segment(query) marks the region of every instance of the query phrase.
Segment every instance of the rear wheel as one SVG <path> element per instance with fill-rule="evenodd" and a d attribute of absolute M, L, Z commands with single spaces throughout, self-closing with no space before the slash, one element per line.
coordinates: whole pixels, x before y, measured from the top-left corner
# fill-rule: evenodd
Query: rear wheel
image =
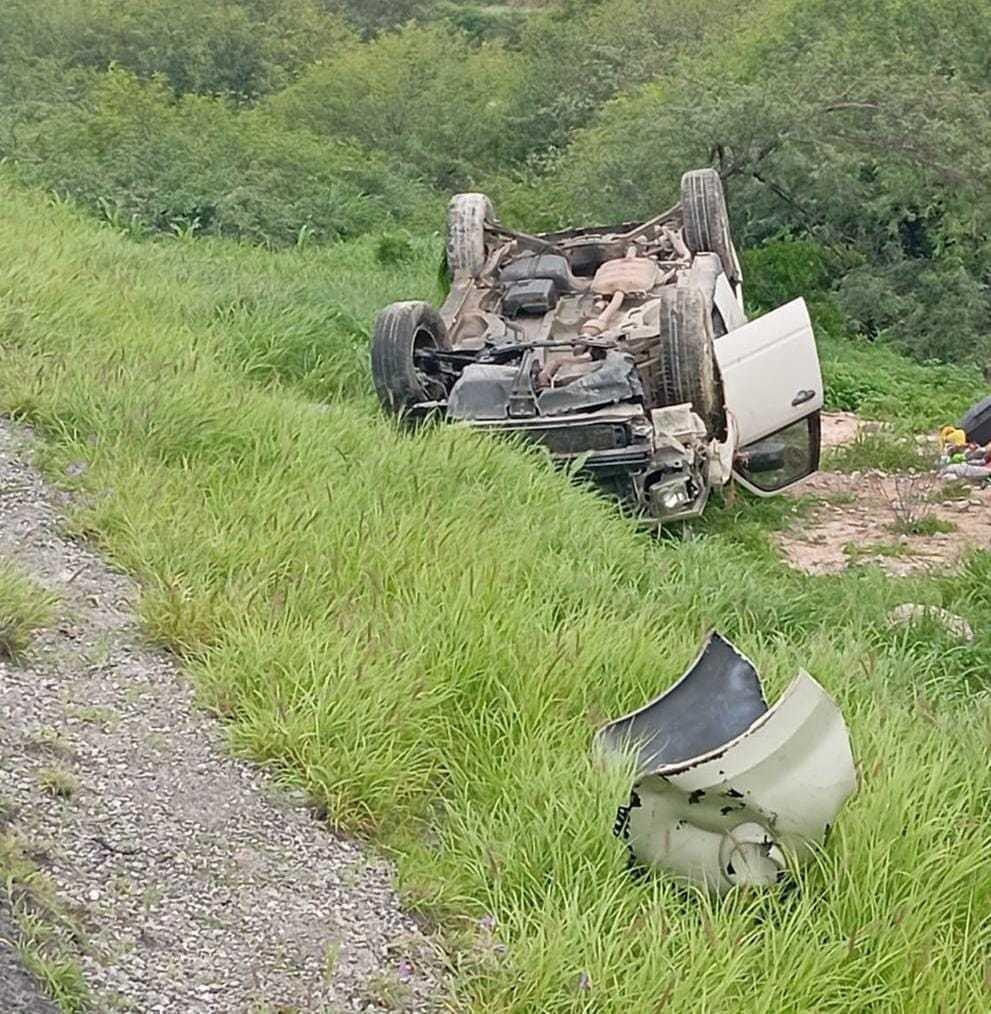
<path fill-rule="evenodd" d="M 432 349 L 449 349 L 445 324 L 434 308 L 423 302 L 399 302 L 389 306 L 381 312 L 375 322 L 371 350 L 371 362 L 374 386 L 382 407 L 395 415 L 405 415 L 417 404 L 446 398 L 447 391 L 441 373 L 431 368 L 429 353 Z"/>
<path fill-rule="evenodd" d="M 719 255 L 723 270 L 731 282 L 739 281 L 729 225 L 729 220 L 722 183 L 717 171 L 710 168 L 686 172 L 681 179 L 681 201 L 685 243 L 693 254 L 708 252 Z"/>
<path fill-rule="evenodd" d="M 476 278 L 484 267 L 486 259 L 485 238 L 485 222 L 495 222 L 494 208 L 488 197 L 480 193 L 466 193 L 453 196 L 448 208 L 447 239 L 447 266 L 452 275 L 462 272 Z"/>
<path fill-rule="evenodd" d="M 649 407 L 653 408 L 690 403 L 712 434 L 721 434 L 725 425 L 723 407 L 714 351 L 711 316 L 705 294 L 698 289 L 670 287 L 662 290 L 659 297 L 658 337 L 645 340 L 630 348 L 639 369 Z"/>

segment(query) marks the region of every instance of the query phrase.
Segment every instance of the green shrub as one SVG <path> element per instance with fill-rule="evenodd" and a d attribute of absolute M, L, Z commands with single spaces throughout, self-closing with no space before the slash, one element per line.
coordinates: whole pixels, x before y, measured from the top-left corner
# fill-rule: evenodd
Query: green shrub
<path fill-rule="evenodd" d="M 863 333 L 885 338 L 903 348 L 918 359 L 981 365 L 991 361 L 991 306 L 986 285 L 957 258 L 948 257 L 940 259 L 903 259 L 889 266 L 871 264 L 851 272 L 843 279 L 839 292 L 840 302 L 852 326 Z"/>
<path fill-rule="evenodd" d="M 767 310 L 801 296 L 806 298 L 830 290 L 833 284 L 835 259 L 820 245 L 807 240 L 777 240 L 743 250 L 740 255 L 745 278 L 748 300 Z"/>
<path fill-rule="evenodd" d="M 21 61 L 49 58 L 65 68 L 80 67 L 102 71 L 114 67 L 127 70 L 143 78 L 162 77 L 176 94 L 224 95 L 246 101 L 286 86 L 304 67 L 354 40 L 341 18 L 330 15 L 319 0 L 131 0 L 62 0 L 58 3 L 39 3 L 35 0 L 5 0 L 5 27 L 0 27 L 0 48 L 12 47 Z"/>
<path fill-rule="evenodd" d="M 824 466 L 835 471 L 850 472 L 877 469 L 888 472 L 915 471 L 923 472 L 931 471 L 934 466 L 934 455 L 924 453 L 911 435 L 882 430 L 877 432 L 861 432 L 852 443 L 827 452 L 824 456 Z"/>
<path fill-rule="evenodd" d="M 511 45 L 518 45 L 528 16 L 526 11 L 511 7 L 452 2 L 448 0 L 443 0 L 433 7 L 433 17 L 445 21 L 461 32 L 478 41 L 503 41 Z"/>
<path fill-rule="evenodd" d="M 326 6 L 342 14 L 356 27 L 367 35 L 403 25 L 415 19 L 429 17 L 434 5 L 432 0 L 323 0 Z"/>
<path fill-rule="evenodd" d="M 728 0 L 708 0 L 703 4 L 674 4 L 666 0 L 581 0 L 548 6 L 546 11 L 531 14 L 522 31 L 516 84 L 511 115 L 513 160 L 521 163 L 533 155 L 562 150 L 577 129 L 584 127 L 609 100 L 698 57 L 712 34 L 720 35 L 720 28 L 739 13 L 739 3 Z M 591 185 L 600 187 L 606 181 L 599 179 Z"/>
<path fill-rule="evenodd" d="M 838 339 L 827 333 L 818 335 L 825 385 L 826 407 L 831 410 L 855 411 L 867 418 L 901 421 L 915 430 L 932 429 L 957 420 L 969 406 L 987 391 L 980 372 L 972 368 L 934 363 L 920 364 L 890 348 L 862 339 Z"/>
<path fill-rule="evenodd" d="M 497 166 L 505 149 L 506 111 L 514 77 L 510 58 L 499 46 L 487 45 L 475 48 L 462 36 L 438 27 L 413 26 L 344 52 L 334 60 L 310 70 L 296 85 L 269 101 L 268 107 L 284 124 L 305 128 L 321 137 L 348 140 L 375 150 L 398 165 L 407 166 L 443 190 L 466 188 L 483 170 Z"/>
<path fill-rule="evenodd" d="M 52 622 L 55 598 L 51 593 L 38 585 L 9 560 L 0 557 L 0 661 L 18 659 L 28 646 L 35 630 Z"/>
<path fill-rule="evenodd" d="M 23 134 L 17 154 L 21 177 L 73 197 L 119 224 L 157 231 L 225 235 L 273 245 L 288 245 L 308 236 L 318 241 L 356 235 L 398 220 L 425 222 L 432 210 L 427 190 L 386 167 L 382 159 L 345 140 L 321 140 L 304 131 L 290 129 L 258 111 L 238 113 L 221 100 L 188 95 L 176 102 L 162 82 L 141 82 L 125 71 L 114 71 L 99 78 L 82 106 L 62 108 Z"/>
<path fill-rule="evenodd" d="M 805 298 L 818 336 L 844 337 L 851 329 L 831 289 L 843 269 L 842 260 L 838 255 L 809 240 L 777 240 L 741 251 L 740 255 L 744 274 L 746 299 L 759 312 L 766 312 L 799 297 Z"/>
<path fill-rule="evenodd" d="M 401 233 L 387 233 L 378 238 L 375 250 L 375 258 L 380 265 L 387 266 L 403 263 L 412 260 L 416 254 L 409 235 Z"/>

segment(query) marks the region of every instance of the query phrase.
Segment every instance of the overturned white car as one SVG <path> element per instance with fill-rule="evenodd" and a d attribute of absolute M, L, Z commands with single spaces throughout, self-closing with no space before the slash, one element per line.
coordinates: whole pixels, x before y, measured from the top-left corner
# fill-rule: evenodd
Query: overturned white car
<path fill-rule="evenodd" d="M 632 756 L 636 769 L 629 805 L 621 808 L 613 831 L 627 842 L 632 862 L 639 867 L 655 867 L 721 895 L 736 885 L 772 886 L 785 878 L 789 869 L 811 857 L 814 849 L 824 842 L 845 800 L 857 790 L 857 779 L 848 733 L 838 706 L 808 673 L 801 671 L 776 704 L 768 709 L 756 668 L 726 640 L 714 632 L 691 668 L 675 686 L 642 708 L 603 727 L 596 739 L 600 750 L 626 763 Z"/>
<path fill-rule="evenodd" d="M 375 387 L 384 408 L 409 420 L 431 415 L 540 443 L 557 461 L 575 463 L 599 484 L 660 522 L 700 514 L 712 488 L 727 483 L 733 474 L 752 491 L 769 496 L 795 483 L 818 468 L 823 385 L 808 311 L 801 298 L 750 323 L 745 317 L 739 261 L 732 243 L 721 182 L 714 169 L 685 173 L 678 205 L 646 222 L 530 235 L 502 227 L 484 194 L 461 194 L 452 199 L 449 213 L 447 257 L 452 287 L 439 311 L 422 302 L 397 303 L 383 310 L 376 321 L 371 354 Z"/>

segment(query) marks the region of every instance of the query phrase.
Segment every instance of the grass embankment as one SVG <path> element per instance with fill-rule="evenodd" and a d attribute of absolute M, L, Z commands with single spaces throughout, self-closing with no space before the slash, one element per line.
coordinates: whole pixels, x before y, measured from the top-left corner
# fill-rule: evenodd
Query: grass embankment
<path fill-rule="evenodd" d="M 236 746 L 308 788 L 342 827 L 371 834 L 396 854 L 409 903 L 440 919 L 461 945 L 457 986 L 462 1002 L 481 1012 L 985 1010 L 991 881 L 989 711 L 983 694 L 991 661 L 991 557 L 978 555 L 954 578 L 894 582 L 867 568 L 840 578 L 812 578 L 786 571 L 768 547 L 764 522 L 787 508 L 743 503 L 715 513 L 689 538 L 652 541 L 598 499 L 517 449 L 452 428 L 406 437 L 378 417 L 367 391 L 361 330 L 377 307 L 394 298 L 431 294 L 436 260 L 426 245 L 400 269 L 377 266 L 373 243 L 279 255 L 212 243 L 137 245 L 0 185 L 0 408 L 30 419 L 45 435 L 49 468 L 88 461 L 81 483 L 94 495 L 78 523 L 144 583 L 143 611 L 153 633 L 185 656 L 206 700 L 228 719 Z M 661 878 L 634 885 L 609 830 L 622 789 L 596 773 L 587 756 L 593 726 L 656 693 L 681 672 L 708 627 L 718 626 L 761 662 L 775 691 L 804 665 L 838 697 L 853 732 L 864 788 L 845 810 L 821 863 L 785 901 L 740 894 L 722 903 L 681 895 Z M 883 622 L 888 607 L 905 600 L 937 603 L 965 615 L 979 635 L 963 647 L 936 630 L 891 632 Z M 333 395 L 326 413 L 313 409 L 316 395 Z M 495 916 L 494 941 L 475 920 Z"/>

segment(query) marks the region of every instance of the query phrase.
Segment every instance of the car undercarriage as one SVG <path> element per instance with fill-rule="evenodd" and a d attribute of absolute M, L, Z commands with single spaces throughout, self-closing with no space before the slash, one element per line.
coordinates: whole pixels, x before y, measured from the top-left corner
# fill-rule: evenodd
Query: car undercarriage
<path fill-rule="evenodd" d="M 721 182 L 712 169 L 684 174 L 680 203 L 645 222 L 532 235 L 502 226 L 484 194 L 456 195 L 449 208 L 447 260 L 451 286 L 439 311 L 419 301 L 393 304 L 377 318 L 371 360 L 377 393 L 384 407 L 412 424 L 433 416 L 539 444 L 558 462 L 572 465 L 656 522 L 694 516 L 703 510 L 711 489 L 730 480 L 738 443 L 733 407 L 727 403 L 718 346 L 746 326 L 740 266 L 730 235 Z M 765 453 L 762 459 L 776 469 L 783 464 Z"/>

